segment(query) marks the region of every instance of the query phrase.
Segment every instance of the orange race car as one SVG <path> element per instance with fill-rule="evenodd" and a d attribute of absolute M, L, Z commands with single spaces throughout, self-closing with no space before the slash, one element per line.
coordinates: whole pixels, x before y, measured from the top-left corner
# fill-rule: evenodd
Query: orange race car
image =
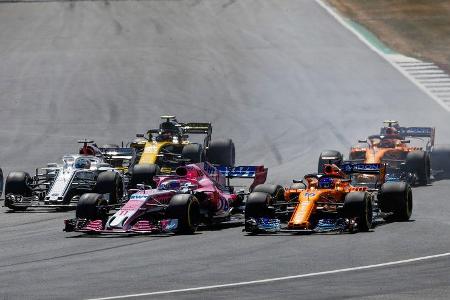
<path fill-rule="evenodd" d="M 389 180 L 403 180 L 408 182 L 413 185 L 425 185 L 430 183 L 431 171 L 431 159 L 435 136 L 435 128 L 431 127 L 400 127 L 397 121 L 385 121 L 385 126 L 381 128 L 380 134 L 370 136 L 364 140 L 360 140 L 358 145 L 352 147 L 349 154 L 349 161 L 355 162 L 372 163 L 387 163 L 387 175 Z M 336 157 L 342 154 L 338 152 L 329 150 L 324 152 L 320 155 L 319 162 L 319 168 L 332 159 L 332 163 L 336 163 Z"/>
<path fill-rule="evenodd" d="M 307 174 L 302 181 L 295 181 L 291 187 L 283 189 L 280 185 L 259 184 L 248 197 L 245 208 L 245 231 L 253 234 L 273 232 L 328 232 L 333 231 L 344 232 L 369 231 L 372 227 L 373 221 L 381 218 L 402 221 L 408 220 L 412 212 L 412 194 L 410 185 L 405 182 L 384 182 L 386 168 L 385 164 L 345 163 L 340 168 L 335 165 L 325 165 L 324 170 L 321 174 Z M 371 186 L 354 184 L 354 178 L 363 174 L 374 176 L 380 180 L 375 182 Z"/>

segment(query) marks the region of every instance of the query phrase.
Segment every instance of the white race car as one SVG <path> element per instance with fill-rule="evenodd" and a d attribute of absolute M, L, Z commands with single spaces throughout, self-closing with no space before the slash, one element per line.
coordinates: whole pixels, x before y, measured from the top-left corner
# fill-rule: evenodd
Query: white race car
<path fill-rule="evenodd" d="M 80 154 L 72 154 L 63 156 L 61 164 L 51 163 L 46 167 L 38 169 L 33 177 L 28 172 L 14 171 L 8 174 L 5 185 L 5 206 L 13 210 L 24 210 L 30 207 L 59 208 L 75 207 L 81 195 L 85 193 L 94 192 L 103 194 L 109 205 L 119 205 L 123 198 L 125 193 L 124 184 L 122 173 L 117 170 L 105 161 L 105 159 L 94 145 L 89 145 L 89 141 L 81 141 L 85 144 L 80 150 Z"/>

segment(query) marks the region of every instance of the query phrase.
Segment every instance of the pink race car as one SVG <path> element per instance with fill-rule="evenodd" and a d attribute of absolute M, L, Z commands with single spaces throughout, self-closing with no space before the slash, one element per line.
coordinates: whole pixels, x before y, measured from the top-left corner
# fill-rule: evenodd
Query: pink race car
<path fill-rule="evenodd" d="M 245 195 L 249 194 L 243 191 L 235 192 L 233 187 L 229 183 L 229 178 L 252 178 L 253 182 L 250 187 L 250 191 L 257 185 L 265 182 L 267 175 L 267 169 L 262 166 L 217 167 L 206 162 L 177 167 L 175 175 L 156 176 L 154 181 L 158 184 L 155 189 L 139 184 L 139 189 L 129 190 L 129 200 L 113 215 L 109 216 L 110 207 L 100 194 L 90 193 L 82 195 L 76 208 L 76 218 L 65 220 L 65 231 L 69 232 L 73 231 L 89 233 L 134 233 L 138 234 L 161 233 L 175 233 L 190 234 L 195 232 L 199 224 L 209 225 L 232 221 L 234 216 L 241 215 Z"/>

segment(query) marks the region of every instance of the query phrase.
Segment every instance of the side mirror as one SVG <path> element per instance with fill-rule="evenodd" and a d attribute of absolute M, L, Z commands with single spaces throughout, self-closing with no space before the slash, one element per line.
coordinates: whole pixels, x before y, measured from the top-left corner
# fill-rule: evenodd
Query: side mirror
<path fill-rule="evenodd" d="M 363 140 L 358 140 L 358 143 L 367 143 L 367 139 Z"/>
<path fill-rule="evenodd" d="M 138 134 L 140 133 L 136 134 L 136 137 L 140 138 L 144 138 L 146 136 L 143 134 Z"/>
<path fill-rule="evenodd" d="M 406 144 L 404 143 L 409 143 L 412 141 L 408 140 L 400 140 L 402 141 L 400 142 Z"/>
<path fill-rule="evenodd" d="M 303 180 L 298 180 L 294 179 L 293 182 L 294 183 L 304 183 Z"/>

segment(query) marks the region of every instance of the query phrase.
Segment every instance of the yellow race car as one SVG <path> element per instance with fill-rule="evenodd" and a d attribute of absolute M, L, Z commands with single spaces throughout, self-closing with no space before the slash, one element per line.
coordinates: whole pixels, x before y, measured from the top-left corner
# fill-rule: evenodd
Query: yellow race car
<path fill-rule="evenodd" d="M 130 168 L 130 186 L 134 187 L 138 184 L 154 185 L 153 176 L 159 174 L 170 174 L 179 166 L 186 163 L 197 163 L 206 161 L 214 165 L 221 166 L 234 167 L 235 161 L 235 147 L 233 141 L 230 139 L 211 140 L 212 128 L 211 123 L 200 123 L 196 122 L 188 123 L 184 123 L 178 122 L 174 116 L 160 116 L 164 121 L 160 124 L 158 129 L 149 130 L 146 134 L 136 134 L 137 139 L 130 143 L 130 147 L 136 149 L 137 156 L 135 162 Z M 189 139 L 189 135 L 193 135 L 197 134 L 206 135 L 201 142 L 194 142 Z"/>

